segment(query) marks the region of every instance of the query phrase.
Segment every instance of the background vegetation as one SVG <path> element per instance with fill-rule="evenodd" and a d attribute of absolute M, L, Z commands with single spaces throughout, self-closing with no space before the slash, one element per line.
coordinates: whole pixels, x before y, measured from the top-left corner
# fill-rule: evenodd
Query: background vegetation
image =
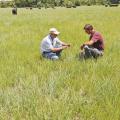
<path fill-rule="evenodd" d="M 31 10 L 25 9 L 18 9 L 18 15 L 11 15 L 11 9 L 0 9 L 0 120 L 119 120 L 120 118 L 120 52 L 119 47 L 120 49 L 120 35 L 119 31 L 120 21 L 120 7 L 114 8 L 110 8 L 94 6 L 90 7 L 81 7 L 68 9 L 64 8 L 48 9 L 41 9 L 43 10 L 35 9 Z M 105 52 L 104 57 L 96 61 L 92 60 L 84 61 L 80 61 L 75 57 L 79 52 L 79 47 L 84 41 L 88 39 L 88 35 L 84 33 L 83 26 L 87 23 L 93 24 L 94 27 L 103 34 L 105 41 Z M 72 44 L 71 48 L 65 50 L 62 54 L 61 60 L 55 62 L 43 59 L 40 54 L 39 50 L 39 46 L 41 41 L 48 33 L 49 28 L 56 27 L 61 33 L 59 37 L 61 40 Z"/>
<path fill-rule="evenodd" d="M 51 7 L 53 8 L 57 6 L 58 8 L 58 6 L 65 7 L 69 8 L 74 7 L 74 8 L 78 6 L 85 5 L 91 6 L 92 5 L 106 5 L 111 4 L 111 2 L 116 4 L 116 3 L 118 4 L 120 0 L 15 0 L 7 1 L 1 0 L 0 5 L 0 7 L 14 7 L 12 6 L 21 7 L 31 7 L 36 8 L 36 7 L 40 8 L 43 7 L 47 8 Z"/>

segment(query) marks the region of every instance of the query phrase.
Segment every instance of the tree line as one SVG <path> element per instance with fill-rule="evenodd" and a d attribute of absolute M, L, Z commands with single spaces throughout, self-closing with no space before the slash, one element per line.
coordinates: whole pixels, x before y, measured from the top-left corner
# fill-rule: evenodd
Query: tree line
<path fill-rule="evenodd" d="M 66 7 L 68 8 L 75 7 L 83 5 L 89 5 L 87 6 L 94 5 L 103 5 L 108 4 L 111 0 L 14 0 L 10 2 L 6 2 L 2 1 L 0 6 L 2 7 L 6 7 L 10 6 L 13 7 L 11 6 L 22 7 L 36 7 L 40 8 L 44 7 L 47 8 L 51 7 L 53 8 L 57 6 Z M 120 1 L 120 0 L 112 0 L 113 1 Z"/>

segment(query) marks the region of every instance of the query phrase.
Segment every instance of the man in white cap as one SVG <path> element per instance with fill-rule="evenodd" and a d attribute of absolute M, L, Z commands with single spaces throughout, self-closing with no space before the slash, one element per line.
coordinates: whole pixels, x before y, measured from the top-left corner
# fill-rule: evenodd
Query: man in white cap
<path fill-rule="evenodd" d="M 57 36 L 60 34 L 59 30 L 58 32 L 56 28 L 51 28 L 49 31 L 49 35 L 44 38 L 41 43 L 41 48 L 42 56 L 48 59 L 54 60 L 58 60 L 60 56 L 60 54 L 62 50 L 67 48 L 70 47 L 70 44 L 65 43 L 59 40 Z"/>

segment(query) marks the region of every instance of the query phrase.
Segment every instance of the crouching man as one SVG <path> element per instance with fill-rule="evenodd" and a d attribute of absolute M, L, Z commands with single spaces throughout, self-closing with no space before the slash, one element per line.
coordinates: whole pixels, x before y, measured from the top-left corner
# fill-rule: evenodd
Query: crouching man
<path fill-rule="evenodd" d="M 56 28 L 51 28 L 49 31 L 48 37 L 47 35 L 42 41 L 41 44 L 41 48 L 42 56 L 48 59 L 54 60 L 58 60 L 60 56 L 62 50 L 67 48 L 70 47 L 70 44 L 65 43 L 59 40 L 57 36 L 58 36 L 60 32 L 58 32 Z"/>
<path fill-rule="evenodd" d="M 88 24 L 87 23 L 84 27 L 85 32 L 89 35 L 90 35 L 89 40 L 87 41 L 80 47 L 82 51 L 81 50 L 80 57 L 81 58 L 85 58 L 83 59 L 92 58 L 98 58 L 99 56 L 103 56 L 104 48 L 104 43 L 102 35 L 98 32 L 94 30 L 92 25 Z"/>

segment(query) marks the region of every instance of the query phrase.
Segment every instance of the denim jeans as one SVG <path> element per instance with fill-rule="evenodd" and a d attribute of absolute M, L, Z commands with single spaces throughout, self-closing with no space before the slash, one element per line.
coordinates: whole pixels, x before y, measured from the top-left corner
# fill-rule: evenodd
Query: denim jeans
<path fill-rule="evenodd" d="M 51 52 L 53 51 L 49 52 L 44 52 L 43 51 L 42 56 L 48 59 L 54 60 L 58 60 L 60 56 L 61 51 L 57 52 Z"/>

